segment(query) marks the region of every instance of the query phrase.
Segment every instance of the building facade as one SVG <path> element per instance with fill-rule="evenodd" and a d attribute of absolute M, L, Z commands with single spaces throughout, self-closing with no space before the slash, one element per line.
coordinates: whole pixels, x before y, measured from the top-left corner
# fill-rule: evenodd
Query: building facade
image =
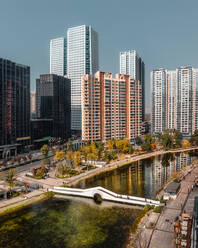
<path fill-rule="evenodd" d="M 50 42 L 50 74 L 54 74 L 58 75 L 63 76 L 67 74 L 67 49 L 66 38 L 60 37 L 61 38 L 52 39 Z"/>
<path fill-rule="evenodd" d="M 9 60 L 0 58 L 0 146 L 17 144 L 24 146 L 29 144 L 30 140 L 30 67 L 28 66 L 18 64 Z"/>
<path fill-rule="evenodd" d="M 100 140 L 105 141 L 111 139 L 133 139 L 141 134 L 142 112 L 141 106 L 142 102 L 141 96 L 142 92 L 141 85 L 138 81 L 131 79 L 129 75 L 117 74 L 115 78 L 113 78 L 112 73 L 108 73 L 99 71 L 93 75 L 84 75 L 82 78 L 82 140 L 87 141 L 98 141 Z"/>
<path fill-rule="evenodd" d="M 66 140 L 70 137 L 71 125 L 71 80 L 65 77 L 52 74 L 47 74 L 39 76 L 41 78 L 36 80 L 36 115 L 37 119 L 53 119 L 53 131 L 50 136 L 58 138 L 66 139 Z"/>
<path fill-rule="evenodd" d="M 141 90 L 142 108 L 142 121 L 145 121 L 145 65 L 143 60 L 142 59 L 135 50 L 128 50 L 130 51 L 125 51 L 120 53 L 120 72 L 121 74 L 130 75 L 131 79 L 138 81 L 141 86 Z"/>
<path fill-rule="evenodd" d="M 167 108 L 167 129 L 176 129 L 177 127 L 177 78 L 176 71 L 172 70 L 174 71 L 167 71 L 167 103 L 168 101 Z"/>
<path fill-rule="evenodd" d="M 67 74 L 71 81 L 71 129 L 76 133 L 81 132 L 81 118 L 82 113 L 81 108 L 81 79 L 83 75 L 88 74 L 93 74 L 99 69 L 98 54 L 98 36 L 97 32 L 93 30 L 91 26 L 82 25 L 77 27 L 69 28 L 67 32 Z"/>
<path fill-rule="evenodd" d="M 31 109 L 30 107 L 31 111 L 31 117 L 34 117 L 36 113 L 36 92 L 35 91 L 31 91 L 30 96 L 30 103 Z"/>
<path fill-rule="evenodd" d="M 152 116 L 152 132 L 156 133 L 160 133 L 168 129 L 178 129 L 184 136 L 188 136 L 194 133 L 194 132 L 198 127 L 198 70 L 191 67 L 182 67 L 171 71 L 163 69 L 155 70 L 151 72 L 151 94 Z"/>

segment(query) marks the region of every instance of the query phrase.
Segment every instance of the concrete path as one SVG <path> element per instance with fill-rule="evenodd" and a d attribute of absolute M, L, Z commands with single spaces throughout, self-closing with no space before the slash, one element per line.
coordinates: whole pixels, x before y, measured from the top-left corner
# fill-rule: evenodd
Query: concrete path
<path fill-rule="evenodd" d="M 5 200 L 1 200 L 0 203 L 0 213 L 6 210 L 6 209 L 14 207 L 19 205 L 20 204 L 24 204 L 33 202 L 35 200 L 39 200 L 39 196 L 43 195 L 44 192 L 41 190 L 36 190 L 23 196 L 20 196 Z"/>
<path fill-rule="evenodd" d="M 175 200 L 171 200 L 164 209 L 162 213 L 158 215 L 154 222 L 154 227 L 151 233 L 151 228 L 146 225 L 144 227 L 141 231 L 141 235 L 140 240 L 136 243 L 136 247 L 140 247 L 139 242 L 141 243 L 142 247 L 147 248 L 174 248 L 174 219 L 178 216 L 185 210 L 189 212 L 193 205 L 193 197 L 198 194 L 198 190 L 196 187 L 192 192 L 192 185 L 194 184 L 195 176 L 198 176 L 198 166 L 193 168 L 189 168 L 188 173 L 185 178 L 181 183 L 181 189 L 178 196 Z M 152 214 L 149 220 L 153 218 Z"/>

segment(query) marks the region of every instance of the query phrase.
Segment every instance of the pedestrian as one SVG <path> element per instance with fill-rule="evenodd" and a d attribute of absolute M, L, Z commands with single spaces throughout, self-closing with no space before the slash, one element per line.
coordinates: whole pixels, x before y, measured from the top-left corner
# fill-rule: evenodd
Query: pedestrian
<path fill-rule="evenodd" d="M 192 190 L 193 192 L 194 185 L 192 185 Z"/>

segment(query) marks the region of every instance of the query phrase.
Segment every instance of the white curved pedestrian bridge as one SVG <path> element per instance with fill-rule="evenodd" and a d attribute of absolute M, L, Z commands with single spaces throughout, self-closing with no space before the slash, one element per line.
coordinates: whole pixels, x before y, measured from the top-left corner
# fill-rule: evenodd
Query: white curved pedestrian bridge
<path fill-rule="evenodd" d="M 98 186 L 99 187 L 96 187 L 85 189 L 72 188 L 62 187 L 54 187 L 53 189 L 49 189 L 47 190 L 56 193 L 54 194 L 59 194 L 73 196 L 83 197 L 88 198 L 93 198 L 94 200 L 94 196 L 99 195 L 103 201 L 104 200 L 105 200 L 114 202 L 127 204 L 132 205 L 139 205 L 143 206 L 148 205 L 161 206 L 160 201 L 157 201 L 149 199 L 132 196 L 127 195 L 123 195 L 117 194 L 102 187 Z"/>

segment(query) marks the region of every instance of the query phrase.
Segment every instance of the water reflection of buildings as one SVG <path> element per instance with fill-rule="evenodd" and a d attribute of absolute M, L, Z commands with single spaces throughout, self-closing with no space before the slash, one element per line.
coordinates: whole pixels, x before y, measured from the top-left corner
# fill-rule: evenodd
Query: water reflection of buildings
<path fill-rule="evenodd" d="M 166 154 L 162 156 L 158 156 L 155 160 L 154 158 L 150 171 L 150 182 L 149 182 L 151 186 L 151 192 L 160 190 L 169 177 L 170 178 L 173 173 L 176 172 L 180 171 L 182 167 L 189 165 L 190 165 L 191 161 L 191 156 L 190 158 L 189 154 L 181 153 L 177 153 L 179 154 L 170 155 L 172 154 Z"/>
<path fill-rule="evenodd" d="M 119 194 L 125 194 L 143 197 L 147 197 L 151 198 L 155 197 L 157 191 L 159 191 L 170 176 L 175 172 L 180 170 L 181 168 L 190 164 L 193 157 L 188 154 L 182 153 L 175 154 L 164 154 L 166 155 L 151 158 L 135 162 L 129 165 L 102 174 L 86 180 L 81 181 L 77 186 L 83 188 L 89 187 L 100 186 L 104 187 Z"/>

